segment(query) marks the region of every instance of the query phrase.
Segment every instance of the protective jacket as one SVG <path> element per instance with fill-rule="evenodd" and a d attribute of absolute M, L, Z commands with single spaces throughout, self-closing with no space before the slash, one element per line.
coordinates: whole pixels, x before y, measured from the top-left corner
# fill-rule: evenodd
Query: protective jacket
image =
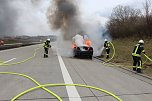
<path fill-rule="evenodd" d="M 106 49 L 110 49 L 110 42 L 106 41 L 105 40 L 104 46 Z"/>
<path fill-rule="evenodd" d="M 133 53 L 132 51 L 132 56 L 141 57 L 141 53 L 145 53 L 145 51 L 143 45 L 139 44 L 137 44 L 134 48 Z"/>
<path fill-rule="evenodd" d="M 50 46 L 49 42 L 45 41 L 43 47 L 45 48 L 49 48 Z"/>

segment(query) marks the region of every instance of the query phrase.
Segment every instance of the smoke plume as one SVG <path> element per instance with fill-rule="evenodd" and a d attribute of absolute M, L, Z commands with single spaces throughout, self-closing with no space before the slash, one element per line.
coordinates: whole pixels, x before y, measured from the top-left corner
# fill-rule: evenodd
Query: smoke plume
<path fill-rule="evenodd" d="M 46 12 L 49 6 L 50 0 L 0 0 L 0 36 L 4 36 L 27 35 L 46 35 L 50 34 L 50 29 L 48 23 L 47 25 L 47 21 Z"/>
<path fill-rule="evenodd" d="M 18 17 L 18 15 L 14 8 L 11 6 L 11 1 L 9 0 L 0 0 L 0 36 L 9 35 L 13 34 L 15 32 L 16 20 Z"/>
<path fill-rule="evenodd" d="M 49 9 L 48 12 L 48 17 L 51 28 L 55 30 L 60 30 L 63 34 L 63 38 L 67 40 L 71 40 L 73 36 L 74 36 L 78 33 L 83 31 L 82 28 L 81 24 L 80 23 L 80 19 L 78 15 L 79 15 L 78 8 L 76 5 L 75 0 L 53 0 L 52 4 Z"/>
<path fill-rule="evenodd" d="M 59 36 L 57 43 L 57 46 L 58 50 L 62 56 L 72 56 L 71 42 L 70 41 L 76 34 L 80 33 L 81 35 L 85 35 L 87 34 L 92 41 L 92 46 L 94 49 L 94 55 L 100 55 L 101 53 L 104 41 L 103 40 L 103 34 L 102 30 L 104 29 L 102 23 L 104 19 L 104 21 L 106 20 L 98 14 L 94 14 L 93 16 L 87 17 L 89 16 L 82 17 L 81 12 L 79 12 L 79 8 L 76 2 L 76 0 L 53 0 L 48 10 L 48 19 L 51 29 L 53 29 L 55 33 L 56 32 L 60 32 L 62 36 Z"/>

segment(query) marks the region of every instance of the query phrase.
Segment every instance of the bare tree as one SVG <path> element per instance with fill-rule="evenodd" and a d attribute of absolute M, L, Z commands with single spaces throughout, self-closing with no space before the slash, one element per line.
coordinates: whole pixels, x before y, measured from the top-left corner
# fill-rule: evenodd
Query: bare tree
<path fill-rule="evenodd" d="M 109 31 L 111 36 L 114 38 L 122 38 L 130 36 L 147 37 L 152 37 L 152 0 L 145 0 L 145 2 L 143 4 L 144 10 L 144 14 L 142 14 L 140 9 L 134 9 L 129 6 L 125 6 L 119 5 L 114 8 L 109 21 L 107 24 L 108 31 Z"/>
<path fill-rule="evenodd" d="M 137 17 L 141 14 L 141 11 L 138 9 L 134 9 L 129 6 L 123 6 L 120 5 L 116 6 L 113 10 L 113 11 L 111 15 L 111 19 L 114 19 L 118 21 L 119 22 L 123 22 L 124 23 L 129 20 L 130 20 L 131 17 L 133 22 L 134 21 L 135 21 Z"/>
<path fill-rule="evenodd" d="M 134 9 L 129 6 L 123 6 L 119 5 L 114 8 L 110 18 L 110 20 L 107 24 L 107 26 L 109 30 L 110 33 L 112 33 L 112 36 L 115 37 L 124 37 L 130 35 L 134 33 L 135 28 L 134 28 L 139 16 L 141 15 L 141 11 L 138 9 Z"/>
<path fill-rule="evenodd" d="M 147 20 L 150 14 L 151 1 L 152 0 L 145 0 L 145 2 L 143 4 L 145 12 L 145 13 Z"/>
<path fill-rule="evenodd" d="M 151 27 L 150 29 L 151 23 L 150 25 L 151 21 L 151 15 L 150 17 L 151 13 L 150 15 L 151 9 L 150 11 L 151 5 L 151 0 L 145 0 L 145 2 L 143 4 L 145 13 L 145 17 L 147 29 L 148 33 L 150 33 Z"/>

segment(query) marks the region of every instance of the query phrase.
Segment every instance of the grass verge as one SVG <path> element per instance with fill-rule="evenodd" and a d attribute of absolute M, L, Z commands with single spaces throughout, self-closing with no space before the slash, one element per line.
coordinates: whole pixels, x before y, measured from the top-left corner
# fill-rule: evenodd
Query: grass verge
<path fill-rule="evenodd" d="M 111 62 L 113 62 L 117 64 L 120 64 L 126 66 L 132 66 L 133 62 L 132 64 L 133 60 L 132 59 L 132 55 L 131 55 L 135 45 L 137 44 L 140 39 L 138 38 L 132 37 L 132 38 L 116 39 L 111 42 L 114 44 L 116 52 L 115 56 Z M 144 63 L 147 60 L 147 61 L 143 66 L 143 73 L 149 76 L 152 76 L 152 62 L 149 61 L 142 55 L 142 59 Z M 144 46 L 146 54 L 147 55 L 152 59 L 152 39 L 148 38 L 143 38 L 144 42 L 145 42 L 145 46 Z M 113 53 L 113 50 L 111 50 L 110 57 Z M 130 69 L 132 69 L 131 67 Z"/>

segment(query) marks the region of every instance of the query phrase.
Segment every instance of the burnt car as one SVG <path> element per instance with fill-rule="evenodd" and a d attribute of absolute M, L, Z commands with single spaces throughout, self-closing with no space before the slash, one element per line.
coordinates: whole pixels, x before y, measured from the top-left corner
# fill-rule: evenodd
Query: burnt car
<path fill-rule="evenodd" d="M 79 58 L 87 58 L 92 59 L 93 53 L 93 48 L 91 47 L 86 46 L 84 45 L 85 46 L 74 47 L 73 49 L 73 53 L 74 57 Z"/>

